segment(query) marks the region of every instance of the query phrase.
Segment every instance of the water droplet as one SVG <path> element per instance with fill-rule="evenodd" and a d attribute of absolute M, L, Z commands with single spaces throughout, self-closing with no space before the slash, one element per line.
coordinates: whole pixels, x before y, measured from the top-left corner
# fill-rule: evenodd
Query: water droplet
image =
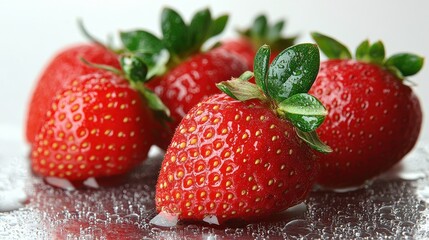
<path fill-rule="evenodd" d="M 66 179 L 55 177 L 46 177 L 45 180 L 47 183 L 53 186 L 58 187 L 65 190 L 71 191 L 75 190 L 75 188 L 73 184 L 69 181 Z"/>
<path fill-rule="evenodd" d="M 168 227 L 172 227 L 177 225 L 178 219 L 178 215 L 176 214 L 172 214 L 164 212 L 161 212 L 152 219 L 150 221 L 151 224 L 159 226 Z"/>
<path fill-rule="evenodd" d="M 207 216 L 202 220 L 205 222 L 211 224 L 219 225 L 219 222 L 217 217 L 213 215 L 209 215 Z"/>
<path fill-rule="evenodd" d="M 85 186 L 97 189 L 98 187 L 99 189 L 99 184 L 97 182 L 95 178 L 91 177 L 91 178 L 86 179 L 83 183 Z"/>

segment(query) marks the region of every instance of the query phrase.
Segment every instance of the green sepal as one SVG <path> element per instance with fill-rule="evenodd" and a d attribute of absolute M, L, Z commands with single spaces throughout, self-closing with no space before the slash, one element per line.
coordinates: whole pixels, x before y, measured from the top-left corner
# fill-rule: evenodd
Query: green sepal
<path fill-rule="evenodd" d="M 163 36 L 163 41 L 165 45 L 169 50 L 171 54 L 176 55 L 180 55 L 186 51 L 189 47 L 190 43 L 189 35 L 189 31 L 188 27 L 182 18 L 177 12 L 170 8 L 164 8 L 161 15 L 161 29 Z"/>
<path fill-rule="evenodd" d="M 243 74 L 239 76 L 239 79 L 243 80 L 248 81 L 252 78 L 254 77 L 254 73 L 250 71 L 244 71 L 246 72 L 242 73 Z"/>
<path fill-rule="evenodd" d="M 316 130 L 323 122 L 325 118 L 328 113 L 326 109 L 323 105 L 318 99 L 313 96 L 306 93 L 299 93 L 301 94 L 296 94 L 279 103 L 277 110 L 278 115 L 289 120 L 293 125 L 299 129 L 304 132 L 310 132 Z"/>
<path fill-rule="evenodd" d="M 380 41 L 378 41 L 376 42 L 370 46 L 369 51 L 370 62 L 373 63 L 382 65 L 385 58 L 385 51 L 384 44 Z"/>
<path fill-rule="evenodd" d="M 285 25 L 285 21 L 283 20 L 281 20 L 279 21 L 273 25 L 272 26 L 268 26 L 268 28 L 266 32 L 267 39 L 271 42 L 273 43 L 279 39 L 281 38 L 281 32 Z"/>
<path fill-rule="evenodd" d="M 334 39 L 330 37 L 317 32 L 310 33 L 322 52 L 330 59 L 351 59 L 352 57 L 351 53 L 350 52 L 346 46 Z"/>
<path fill-rule="evenodd" d="M 153 110 L 162 112 L 168 119 L 170 116 L 170 111 L 167 106 L 165 106 L 161 99 L 160 100 L 159 96 L 149 89 L 143 86 L 144 85 L 139 85 L 138 89 L 143 96 L 146 100 L 149 107 L 150 108 Z"/>
<path fill-rule="evenodd" d="M 370 57 L 369 56 L 369 51 L 370 45 L 369 40 L 365 40 L 357 47 L 355 55 L 357 60 L 364 61 L 369 61 Z"/>
<path fill-rule="evenodd" d="M 229 17 L 228 15 L 222 15 L 212 21 L 212 25 L 210 26 L 209 37 L 210 38 L 218 35 L 223 32 L 227 24 Z"/>
<path fill-rule="evenodd" d="M 268 72 L 267 90 L 269 96 L 278 102 L 281 102 L 291 96 L 300 93 L 307 93 L 310 89 L 316 78 L 318 73 L 320 62 L 320 56 L 318 47 L 315 44 L 306 43 L 300 44 L 287 48 L 276 57 L 271 64 Z"/>
<path fill-rule="evenodd" d="M 210 11 L 208 9 L 204 9 L 204 10 L 199 11 L 194 15 L 192 19 L 189 27 L 190 41 L 190 46 L 193 46 L 194 49 L 199 50 L 204 42 L 208 37 L 210 32 L 210 27 L 212 24 L 212 20 Z"/>
<path fill-rule="evenodd" d="M 391 66 L 386 66 L 387 70 L 391 73 L 396 76 L 396 78 L 400 80 L 404 80 L 405 77 L 404 77 L 399 69 L 394 66 L 390 65 Z"/>
<path fill-rule="evenodd" d="M 267 76 L 269 68 L 269 66 L 271 51 L 270 47 L 267 45 L 262 45 L 258 50 L 255 56 L 254 61 L 254 75 L 256 84 L 267 94 Z"/>
<path fill-rule="evenodd" d="M 304 132 L 300 130 L 297 128 L 295 128 L 297 135 L 311 147 L 316 150 L 323 153 L 330 153 L 333 151 L 332 150 L 329 146 L 322 142 L 315 131 L 309 132 Z"/>
<path fill-rule="evenodd" d="M 120 38 L 126 50 L 133 52 L 137 51 L 143 53 L 158 53 L 162 50 L 166 48 L 163 43 L 163 41 L 154 35 L 146 31 L 142 30 L 137 30 L 131 31 L 120 32 Z"/>
<path fill-rule="evenodd" d="M 267 27 L 268 23 L 267 19 L 265 15 L 260 15 L 255 18 L 255 19 L 251 29 L 250 30 L 251 32 L 249 33 L 253 36 L 265 36 L 267 32 Z"/>
<path fill-rule="evenodd" d="M 165 47 L 162 40 L 150 33 L 142 30 L 137 30 L 135 31 L 121 32 L 120 37 L 125 49 L 125 52 L 133 54 L 141 60 L 148 66 L 149 70 L 147 78 L 149 78 L 155 75 L 159 75 L 163 74 L 166 68 L 169 58 L 168 52 Z"/>
<path fill-rule="evenodd" d="M 231 97 L 237 100 L 242 101 L 246 101 L 252 99 L 258 99 L 265 102 L 267 98 L 264 94 L 262 89 L 257 85 L 253 83 L 248 81 L 251 77 L 251 72 L 248 71 L 238 78 L 234 78 L 228 81 L 224 81 L 216 84 L 219 89 Z"/>
<path fill-rule="evenodd" d="M 146 64 L 145 64 L 138 58 L 134 56 L 123 56 L 120 58 L 120 62 L 121 66 L 126 78 L 134 82 L 145 82 L 147 79 L 148 68 Z"/>
<path fill-rule="evenodd" d="M 414 54 L 408 53 L 401 53 L 393 55 L 386 60 L 385 65 L 385 66 L 390 67 L 395 67 L 404 77 L 414 75 L 419 72 L 422 68 L 424 63 L 424 58 L 420 56 Z"/>
<path fill-rule="evenodd" d="M 266 16 L 264 15 L 258 15 L 254 20 L 251 28 L 246 29 L 242 30 L 238 30 L 239 34 L 244 37 L 250 40 L 255 49 L 256 49 L 265 44 L 269 44 L 273 52 L 279 52 L 290 46 L 293 46 L 297 36 L 287 37 L 282 36 L 282 31 L 285 25 L 285 21 L 281 20 L 272 25 L 270 25 Z"/>

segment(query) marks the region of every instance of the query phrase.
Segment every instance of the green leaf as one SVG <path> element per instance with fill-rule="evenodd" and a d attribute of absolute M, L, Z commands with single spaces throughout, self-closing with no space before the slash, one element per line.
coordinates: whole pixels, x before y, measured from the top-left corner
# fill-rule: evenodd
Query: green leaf
<path fill-rule="evenodd" d="M 267 31 L 268 23 L 267 19 L 265 15 L 259 15 L 256 19 L 255 17 L 254 23 L 251 29 L 251 34 L 253 37 L 258 36 L 256 37 L 261 37 L 265 36 Z"/>
<path fill-rule="evenodd" d="M 220 34 L 225 28 L 228 21 L 229 16 L 227 15 L 223 15 L 213 20 L 212 24 L 210 28 L 209 34 L 209 38 Z"/>
<path fill-rule="evenodd" d="M 370 46 L 369 51 L 370 62 L 380 64 L 382 64 L 385 58 L 385 49 L 383 43 L 380 41 L 378 41 L 376 42 Z"/>
<path fill-rule="evenodd" d="M 309 146 L 318 151 L 324 153 L 328 153 L 332 152 L 332 149 L 327 145 L 320 140 L 316 132 L 304 132 L 296 128 L 296 132 L 299 137 L 306 142 Z"/>
<path fill-rule="evenodd" d="M 387 67 L 386 65 L 387 70 L 397 77 L 397 79 L 402 80 L 404 80 L 404 77 L 399 69 L 392 65 L 388 65 Z"/>
<path fill-rule="evenodd" d="M 253 76 L 254 78 L 254 73 L 250 71 L 246 71 L 241 75 L 238 77 L 242 80 L 249 81 Z"/>
<path fill-rule="evenodd" d="M 210 26 L 212 25 L 212 20 L 210 11 L 208 9 L 204 9 L 204 10 L 199 11 L 194 15 L 192 19 L 189 27 L 190 39 L 190 46 L 194 46 L 194 47 L 197 51 L 202 45 L 207 38 L 210 30 Z"/>
<path fill-rule="evenodd" d="M 177 12 L 172 9 L 168 8 L 164 8 L 161 15 L 161 30 L 163 35 L 163 39 L 164 43 L 170 51 L 170 53 L 174 53 L 175 55 L 179 55 L 186 51 L 189 47 L 189 38 L 188 27 L 185 23 L 182 18 Z"/>
<path fill-rule="evenodd" d="M 299 44 L 286 49 L 275 58 L 271 64 L 268 72 L 267 91 L 269 96 L 279 102 L 281 102 L 291 96 L 298 93 L 307 93 L 311 87 L 318 73 L 320 61 L 320 55 L 317 46 L 314 44 L 305 43 L 307 44 Z"/>
<path fill-rule="evenodd" d="M 120 32 L 120 38 L 124 46 L 128 51 L 133 52 L 138 51 L 142 53 L 159 53 L 165 47 L 162 41 L 151 33 L 141 30 L 134 31 Z"/>
<path fill-rule="evenodd" d="M 166 49 L 162 41 L 158 38 L 152 34 L 148 32 L 140 30 L 135 31 L 121 32 L 120 36 L 122 43 L 127 51 L 132 53 L 141 60 L 148 66 L 149 70 L 148 78 L 154 75 L 162 73 L 162 69 L 164 69 L 169 57 L 168 55 L 166 56 Z M 168 58 L 165 60 L 164 58 Z"/>
<path fill-rule="evenodd" d="M 240 78 L 235 78 L 233 79 L 228 81 L 224 81 L 217 84 L 216 85 L 219 89 L 231 97 L 240 101 L 244 101 L 252 99 L 259 99 L 263 101 L 267 100 L 261 88 L 255 84 L 246 80 L 244 80 Z"/>
<path fill-rule="evenodd" d="M 231 97 L 240 101 L 244 101 L 252 99 L 257 99 L 264 100 L 265 98 L 260 88 L 256 85 L 250 82 L 246 81 L 236 82 L 232 81 L 225 81 L 227 82 L 223 82 L 216 84 L 218 88 L 227 94 Z"/>
<path fill-rule="evenodd" d="M 386 66 L 393 66 L 400 71 L 403 76 L 409 76 L 413 75 L 417 73 L 422 69 L 424 62 L 424 58 L 420 56 L 414 54 L 406 53 L 400 53 L 392 56 L 387 59 L 385 63 Z"/>
<path fill-rule="evenodd" d="M 127 79 L 132 81 L 135 82 L 145 82 L 148 71 L 148 69 L 147 65 L 143 63 L 140 59 L 134 56 L 122 56 L 120 60 L 120 63 L 123 71 Z"/>
<path fill-rule="evenodd" d="M 255 81 L 258 86 L 266 93 L 267 93 L 267 87 L 266 83 L 269 66 L 270 56 L 271 51 L 269 46 L 267 45 L 263 45 L 263 46 L 259 48 L 255 56 L 254 63 L 254 71 Z"/>
<path fill-rule="evenodd" d="M 285 22 L 282 20 L 281 20 L 275 24 L 268 29 L 267 39 L 269 43 L 275 42 L 276 40 L 281 39 L 281 32 L 284 26 Z"/>
<path fill-rule="evenodd" d="M 328 113 L 323 105 L 318 99 L 311 95 L 304 93 L 300 93 L 292 96 L 281 102 L 278 107 L 277 112 L 280 116 L 290 120 L 294 126 L 301 130 L 301 131 L 308 132 L 316 130 L 324 121 L 325 117 Z"/>
<path fill-rule="evenodd" d="M 346 46 L 336 40 L 332 38 L 316 32 L 311 33 L 311 35 L 320 48 L 321 51 L 330 59 L 351 59 L 352 57 L 351 53 L 350 52 Z"/>
<path fill-rule="evenodd" d="M 169 110 L 164 104 L 158 96 L 152 91 L 144 87 L 140 87 L 139 89 L 142 94 L 147 101 L 149 107 L 154 110 L 156 111 L 160 111 L 162 112 L 168 117 L 170 116 L 170 112 Z"/>
<path fill-rule="evenodd" d="M 356 52 L 356 59 L 358 60 L 365 61 L 369 60 L 369 52 L 370 44 L 368 40 L 365 40 L 357 47 Z"/>

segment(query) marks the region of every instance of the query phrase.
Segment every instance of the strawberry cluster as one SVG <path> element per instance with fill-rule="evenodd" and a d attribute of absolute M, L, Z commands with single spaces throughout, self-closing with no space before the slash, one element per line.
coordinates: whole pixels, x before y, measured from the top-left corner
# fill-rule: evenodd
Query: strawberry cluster
<path fill-rule="evenodd" d="M 361 185 L 385 171 L 398 162 L 413 148 L 419 135 L 422 119 L 420 103 L 410 87 L 405 84 L 404 78 L 417 73 L 423 67 L 423 57 L 407 53 L 396 54 L 386 59 L 383 42 L 362 41 L 356 52 L 356 60 L 344 45 L 329 37 L 318 33 L 311 33 L 317 44 L 305 43 L 294 45 L 295 37 L 285 38 L 281 36 L 283 20 L 271 26 L 264 15 L 256 17 L 253 27 L 240 31 L 241 37 L 209 45 L 207 41 L 220 34 L 226 26 L 228 15 L 213 18 L 208 8 L 198 11 L 187 24 L 174 9 L 164 8 L 161 17 L 161 37 L 142 29 L 120 32 L 121 47 L 117 49 L 104 45 L 83 31 L 94 43 L 77 45 L 64 50 L 51 61 L 41 75 L 32 96 L 28 113 L 26 136 L 32 148 L 30 156 L 33 170 L 36 174 L 77 181 L 126 174 L 146 159 L 151 146 L 156 145 L 166 151 L 157 182 L 155 199 L 157 210 L 182 220 L 203 221 L 215 218 L 220 224 L 232 219 L 253 220 L 268 216 L 302 202 L 316 183 L 327 188 L 340 188 Z M 319 48 L 330 59 L 320 63 Z"/>

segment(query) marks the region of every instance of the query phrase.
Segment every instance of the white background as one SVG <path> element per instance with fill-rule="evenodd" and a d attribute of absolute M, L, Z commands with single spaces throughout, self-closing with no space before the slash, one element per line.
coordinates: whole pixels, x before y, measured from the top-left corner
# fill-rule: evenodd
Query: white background
<path fill-rule="evenodd" d="M 215 1 L 201 0 L 160 1 L 104 0 L 79 0 L 67 1 L 49 0 L 27 1 L 12 1 L 0 0 L 0 139 L 22 140 L 23 138 L 27 103 L 36 79 L 47 62 L 58 50 L 71 44 L 85 41 L 77 28 L 76 19 L 82 18 L 90 32 L 104 39 L 110 34 L 117 36 L 118 30 L 128 30 L 136 28 L 144 28 L 159 33 L 159 15 L 163 6 L 170 6 L 181 12 L 188 21 L 193 12 L 204 7 L 210 7 L 214 16 L 224 13 L 230 13 L 230 19 L 225 36 L 230 37 L 234 36 L 234 28 L 248 26 L 256 14 L 267 13 L 271 21 L 287 19 L 285 34 L 300 34 L 299 42 L 311 41 L 308 32 L 316 30 L 334 36 L 353 49 L 363 40 L 367 38 L 373 41 L 383 39 L 388 55 L 405 51 L 419 53 L 427 58 L 429 54 L 429 1 L 421 0 L 410 1 L 382 0 L 360 0 L 336 1 L 320 0 L 316 1 L 304 0 L 272 0 L 260 1 L 219 0 Z M 418 85 L 414 88 L 422 103 L 424 113 L 429 113 L 429 62 L 423 70 L 410 79 Z M 425 118 L 421 140 L 429 141 L 429 118 Z"/>

